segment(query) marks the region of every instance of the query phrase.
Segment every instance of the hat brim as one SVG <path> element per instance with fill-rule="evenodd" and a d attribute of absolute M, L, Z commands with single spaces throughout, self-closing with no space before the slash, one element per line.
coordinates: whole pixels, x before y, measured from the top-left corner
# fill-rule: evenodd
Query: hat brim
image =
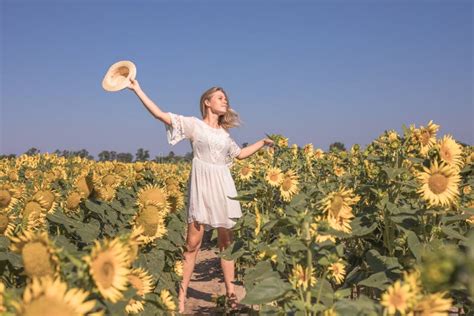
<path fill-rule="evenodd" d="M 133 62 L 125 60 L 117 62 L 110 66 L 102 81 L 102 87 L 107 91 L 118 91 L 128 87 L 131 79 L 135 79 L 136 75 L 136 67 Z"/>

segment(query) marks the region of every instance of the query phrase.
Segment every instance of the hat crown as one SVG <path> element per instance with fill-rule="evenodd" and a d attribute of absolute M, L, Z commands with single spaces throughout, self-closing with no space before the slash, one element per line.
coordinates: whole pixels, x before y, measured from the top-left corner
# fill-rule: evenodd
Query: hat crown
<path fill-rule="evenodd" d="M 110 66 L 102 82 L 103 88 L 107 91 L 118 91 L 123 89 L 127 87 L 131 79 L 135 79 L 136 73 L 136 68 L 133 62 L 124 60 L 117 62 Z"/>

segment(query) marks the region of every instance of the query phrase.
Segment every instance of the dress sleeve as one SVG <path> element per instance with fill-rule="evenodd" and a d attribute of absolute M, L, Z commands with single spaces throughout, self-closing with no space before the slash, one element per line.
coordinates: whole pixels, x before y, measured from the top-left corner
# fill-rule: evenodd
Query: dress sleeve
<path fill-rule="evenodd" d="M 165 124 L 166 131 L 167 135 L 167 139 L 169 144 L 174 145 L 183 139 L 187 138 L 191 139 L 193 138 L 193 134 L 195 123 L 194 117 L 188 117 L 168 112 L 171 118 L 171 125 Z"/>
<path fill-rule="evenodd" d="M 241 149 L 235 141 L 231 138 L 229 151 L 228 152 L 226 159 L 226 163 L 228 167 L 231 167 L 232 165 L 233 159 L 239 155 L 241 151 Z"/>

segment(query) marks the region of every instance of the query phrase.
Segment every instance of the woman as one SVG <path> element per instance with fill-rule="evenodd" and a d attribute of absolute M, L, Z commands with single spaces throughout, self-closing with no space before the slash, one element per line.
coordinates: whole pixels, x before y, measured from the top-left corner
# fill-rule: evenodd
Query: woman
<path fill-rule="evenodd" d="M 141 89 L 137 80 L 132 79 L 128 87 L 134 91 L 151 114 L 165 124 L 168 142 L 173 145 L 186 138 L 190 140 L 193 151 L 192 171 L 190 175 L 188 188 L 189 192 L 187 204 L 187 217 L 188 225 L 187 230 L 186 249 L 184 253 L 183 278 L 179 292 L 179 312 L 184 312 L 184 304 L 189 283 L 194 269 L 196 257 L 200 248 L 204 232 L 214 228 L 218 229 L 218 246 L 221 252 L 233 242 L 232 228 L 235 224 L 235 220 L 242 216 L 240 202 L 228 198 L 237 196 L 236 188 L 229 169 L 234 158 L 241 159 L 247 158 L 266 145 L 273 145 L 273 141 L 267 138 L 241 149 L 230 136 L 228 129 L 239 125 L 238 114 L 230 107 L 226 92 L 220 87 L 209 88 L 201 97 L 200 104 L 202 120 L 195 117 L 187 117 L 169 112 L 163 112 Z M 234 261 L 221 259 L 221 265 L 224 276 L 227 297 L 231 308 L 235 308 L 238 304 L 234 289 Z"/>

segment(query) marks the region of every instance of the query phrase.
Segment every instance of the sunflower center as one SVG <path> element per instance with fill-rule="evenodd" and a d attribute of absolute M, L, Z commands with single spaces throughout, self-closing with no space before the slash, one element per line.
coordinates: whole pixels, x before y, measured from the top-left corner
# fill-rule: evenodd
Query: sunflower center
<path fill-rule="evenodd" d="M 330 209 L 333 215 L 336 216 L 339 212 L 341 209 L 343 205 L 343 199 L 341 196 L 337 195 L 335 196 L 334 196 L 331 202 Z"/>
<path fill-rule="evenodd" d="M 41 205 L 39 203 L 32 201 L 28 203 L 27 203 L 25 207 L 23 212 L 24 218 L 28 219 L 31 217 L 36 217 L 41 213 L 42 209 Z"/>
<path fill-rule="evenodd" d="M 250 172 L 252 170 L 248 167 L 243 167 L 241 171 L 241 173 L 243 176 L 247 176 Z"/>
<path fill-rule="evenodd" d="M 22 315 L 29 316 L 45 315 L 54 316 L 61 316 L 76 315 L 76 312 L 71 306 L 64 302 L 59 300 L 55 300 L 49 297 L 43 296 L 39 297 L 30 303 L 25 306 L 24 314 Z"/>
<path fill-rule="evenodd" d="M 6 230 L 8 226 L 9 220 L 7 216 L 3 214 L 0 214 L 0 234 L 3 234 Z"/>
<path fill-rule="evenodd" d="M 394 305 L 396 308 L 404 306 L 405 303 L 405 299 L 402 293 L 393 293 L 390 297 L 390 301 L 393 307 Z"/>
<path fill-rule="evenodd" d="M 162 190 L 158 188 L 152 188 L 143 192 L 140 198 L 140 201 L 144 204 L 146 204 L 146 201 L 155 201 L 161 203 L 165 203 L 166 199 L 166 197 Z"/>
<path fill-rule="evenodd" d="M 50 209 L 55 199 L 55 197 L 53 193 L 51 191 L 47 190 L 40 190 L 42 191 L 38 191 L 35 195 L 35 197 L 40 197 L 44 199 L 47 202 L 46 209 Z"/>
<path fill-rule="evenodd" d="M 282 183 L 282 187 L 283 191 L 289 191 L 292 186 L 292 180 L 290 178 L 286 178 Z"/>
<path fill-rule="evenodd" d="M 109 261 L 105 261 L 101 266 L 99 276 L 100 280 L 100 284 L 105 288 L 109 288 L 112 285 L 115 273 L 114 264 Z"/>
<path fill-rule="evenodd" d="M 136 275 L 130 274 L 128 277 L 128 279 L 131 284 L 136 290 L 137 294 L 141 296 L 144 295 L 144 288 L 143 281 L 138 277 Z"/>
<path fill-rule="evenodd" d="M 157 207 L 151 205 L 143 209 L 141 213 L 137 219 L 137 224 L 143 227 L 144 229 L 144 234 L 148 236 L 154 236 L 157 230 L 158 226 L 158 211 Z"/>
<path fill-rule="evenodd" d="M 3 208 L 8 206 L 11 200 L 11 195 L 9 191 L 5 190 L 0 190 L 0 207 Z"/>
<path fill-rule="evenodd" d="M 279 179 L 279 177 L 277 173 L 272 173 L 271 175 L 270 173 L 269 179 L 270 177 L 271 181 L 277 182 Z"/>
<path fill-rule="evenodd" d="M 68 197 L 66 203 L 66 208 L 67 208 L 71 210 L 76 209 L 80 203 L 81 197 L 80 193 L 76 192 L 72 192 Z"/>
<path fill-rule="evenodd" d="M 114 176 L 112 175 L 107 175 L 102 178 L 102 182 L 104 185 L 111 186 L 114 184 L 115 184 L 116 180 Z"/>
<path fill-rule="evenodd" d="M 452 160 L 452 156 L 451 151 L 447 148 L 445 148 L 440 151 L 441 158 L 446 161 L 450 161 Z"/>
<path fill-rule="evenodd" d="M 428 185 L 430 189 L 433 193 L 438 194 L 443 193 L 446 189 L 448 185 L 448 178 L 442 174 L 440 173 L 435 173 L 429 178 Z"/>
<path fill-rule="evenodd" d="M 430 135 L 429 131 L 425 130 L 421 133 L 421 143 L 426 146 L 427 144 L 428 146 L 431 137 L 431 133 Z"/>
<path fill-rule="evenodd" d="M 22 255 L 24 266 L 25 272 L 31 277 L 40 277 L 54 274 L 53 273 L 53 268 L 51 264 L 50 256 L 48 252 L 48 248 L 41 242 L 29 242 L 23 247 L 22 251 Z"/>

